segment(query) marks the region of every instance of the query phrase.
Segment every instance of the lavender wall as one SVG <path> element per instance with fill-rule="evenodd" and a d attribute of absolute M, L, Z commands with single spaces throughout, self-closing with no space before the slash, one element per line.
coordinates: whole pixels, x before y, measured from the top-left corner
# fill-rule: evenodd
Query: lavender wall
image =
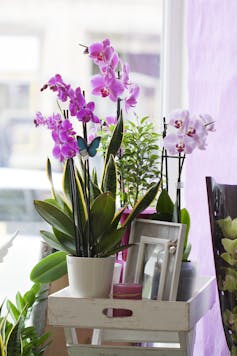
<path fill-rule="evenodd" d="M 196 151 L 186 159 L 186 182 L 185 193 L 186 204 L 191 214 L 192 224 L 190 235 L 193 248 L 191 258 L 197 260 L 201 274 L 214 274 L 214 270 L 206 193 L 205 176 L 214 176 L 218 182 L 237 184 L 237 178 L 237 0 L 188 0 L 187 22 L 189 67 L 188 81 L 189 89 L 189 107 L 191 112 L 211 114 L 216 121 L 216 132 L 209 135 L 207 151 Z M 195 348 L 195 356 L 225 356 L 229 355 L 226 345 L 220 319 L 219 305 L 217 305 L 205 318 L 204 322 L 199 323 Z"/>

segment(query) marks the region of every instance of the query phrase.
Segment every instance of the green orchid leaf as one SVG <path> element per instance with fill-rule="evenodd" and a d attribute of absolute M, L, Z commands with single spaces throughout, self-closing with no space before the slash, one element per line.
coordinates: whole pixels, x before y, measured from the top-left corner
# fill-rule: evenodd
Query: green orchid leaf
<path fill-rule="evenodd" d="M 113 155 L 110 155 L 109 159 L 106 165 L 104 174 L 102 184 L 101 190 L 104 192 L 111 192 L 112 196 L 113 194 L 114 199 L 116 199 L 116 195 L 117 179 L 117 170 L 115 161 Z"/>
<path fill-rule="evenodd" d="M 51 163 L 49 157 L 47 160 L 46 169 L 46 173 L 48 178 L 51 185 L 51 192 L 54 199 L 56 199 L 56 195 L 54 186 L 53 182 L 52 173 Z"/>
<path fill-rule="evenodd" d="M 94 241 L 103 234 L 107 231 L 113 219 L 115 211 L 115 200 L 110 192 L 105 192 L 107 193 L 103 193 L 96 198 L 93 203 L 91 207 L 91 215 L 90 213 L 91 221 L 91 227 Z"/>
<path fill-rule="evenodd" d="M 98 255 L 105 255 L 103 254 L 111 250 L 116 246 L 121 243 L 123 237 L 126 230 L 126 228 L 120 228 L 120 229 L 108 233 L 102 236 L 97 246 L 96 247 L 96 251 Z"/>
<path fill-rule="evenodd" d="M 125 250 L 135 245 L 133 244 L 129 244 L 125 245 L 121 245 L 109 251 L 104 253 L 101 257 L 107 257 L 113 255 L 117 253 Z"/>
<path fill-rule="evenodd" d="M 172 216 L 173 214 L 174 204 L 169 195 L 167 191 L 168 190 L 163 189 L 160 194 L 157 201 L 156 209 L 157 213 L 160 213 L 170 215 Z"/>
<path fill-rule="evenodd" d="M 217 223 L 220 227 L 222 231 L 224 237 L 227 238 L 236 239 L 237 237 L 237 218 L 236 218 L 232 220 L 230 216 L 229 216 L 224 219 L 221 219 L 217 220 Z"/>
<path fill-rule="evenodd" d="M 186 208 L 182 208 L 180 214 L 180 223 L 186 225 L 186 229 L 184 243 L 184 252 L 186 248 L 188 243 L 188 236 L 190 229 L 190 221 L 191 223 L 190 215 L 187 209 Z M 186 256 L 188 251 L 188 249 L 186 252 Z M 190 245 L 190 249 L 191 251 L 191 247 Z"/>
<path fill-rule="evenodd" d="M 47 244 L 53 248 L 57 250 L 67 252 L 68 254 L 68 250 L 63 247 L 65 246 L 61 245 L 61 244 L 57 238 L 53 233 L 46 231 L 42 230 L 41 229 L 40 234 Z"/>
<path fill-rule="evenodd" d="M 67 235 L 72 236 L 74 236 L 74 227 L 72 219 L 71 219 L 64 213 L 56 207 L 46 202 L 37 200 L 34 200 L 34 204 L 37 211 L 42 218 L 52 226 L 56 228 L 60 231 L 61 231 Z"/>
<path fill-rule="evenodd" d="M 121 111 L 117 124 L 113 132 L 113 134 L 107 149 L 105 161 L 105 165 L 106 165 L 110 157 L 110 155 L 116 156 L 119 149 L 121 145 L 123 137 L 123 118 L 122 111 Z M 104 177 L 104 174 L 103 175 Z"/>
<path fill-rule="evenodd" d="M 69 254 L 76 255 L 75 240 L 71 238 L 67 238 L 69 237 L 63 233 L 62 232 L 55 229 L 53 229 L 55 236 L 59 242 L 59 244 L 64 248 L 58 249 L 66 252 Z"/>
<path fill-rule="evenodd" d="M 91 178 L 91 180 L 94 184 L 98 186 L 98 180 L 97 173 L 95 168 L 93 168 Z"/>
<path fill-rule="evenodd" d="M 66 253 L 61 251 L 59 251 L 51 254 L 45 257 L 39 262 L 34 267 L 31 272 L 30 277 L 32 281 L 38 283 L 50 283 L 66 274 L 67 272 Z"/>
<path fill-rule="evenodd" d="M 118 226 L 118 225 L 120 222 L 122 216 L 127 207 L 128 206 L 125 206 L 119 210 L 115 215 L 112 221 L 111 226 L 111 230 L 115 230 Z"/>
<path fill-rule="evenodd" d="M 182 261 L 184 262 L 188 262 L 188 258 L 191 251 L 191 247 L 192 247 L 190 243 L 187 243 L 187 244 L 183 252 Z"/>
<path fill-rule="evenodd" d="M 91 179 L 90 181 L 90 195 L 91 201 L 95 200 L 101 193 L 102 195 L 102 192 L 96 183 L 94 183 Z"/>
<path fill-rule="evenodd" d="M 61 195 L 56 193 L 56 199 L 50 198 L 43 200 L 46 202 L 56 207 L 67 215 L 71 218 L 72 218 L 72 211 L 68 204 L 67 203 Z"/>
<path fill-rule="evenodd" d="M 71 206 L 72 206 L 71 195 L 71 183 L 70 183 L 72 178 L 71 176 L 74 170 L 74 175 L 76 186 L 76 195 L 78 210 L 78 215 L 80 218 L 81 225 L 83 230 L 85 223 L 87 219 L 87 212 L 85 200 L 82 187 L 81 182 L 79 178 L 79 174 L 80 174 L 78 170 L 71 166 L 71 161 L 69 160 L 68 159 L 64 167 L 63 178 L 63 190 L 67 200 L 69 201 Z"/>
<path fill-rule="evenodd" d="M 157 183 L 149 188 L 145 195 L 137 202 L 132 210 L 126 219 L 122 226 L 125 227 L 127 227 L 132 221 L 138 215 L 148 207 L 155 198 L 158 192 L 160 186 L 160 182 Z"/>

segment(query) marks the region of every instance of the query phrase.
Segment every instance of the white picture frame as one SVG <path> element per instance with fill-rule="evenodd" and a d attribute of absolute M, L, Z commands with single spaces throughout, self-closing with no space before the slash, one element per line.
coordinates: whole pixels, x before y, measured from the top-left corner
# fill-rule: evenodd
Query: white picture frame
<path fill-rule="evenodd" d="M 183 252 L 184 242 L 186 227 L 184 224 L 159 221 L 144 219 L 135 219 L 132 224 L 129 239 L 129 243 L 134 245 L 128 249 L 128 255 L 126 263 L 124 283 L 138 283 L 141 279 L 141 272 L 143 261 L 143 254 L 144 244 L 158 245 L 162 241 L 167 253 L 168 246 L 175 243 L 175 253 L 169 253 L 168 263 L 167 267 L 162 266 L 162 271 L 165 271 L 165 277 L 162 273 L 162 278 L 165 278 L 165 284 L 158 293 L 159 299 L 172 301 L 176 301 Z M 163 262 L 167 263 L 166 258 Z"/>

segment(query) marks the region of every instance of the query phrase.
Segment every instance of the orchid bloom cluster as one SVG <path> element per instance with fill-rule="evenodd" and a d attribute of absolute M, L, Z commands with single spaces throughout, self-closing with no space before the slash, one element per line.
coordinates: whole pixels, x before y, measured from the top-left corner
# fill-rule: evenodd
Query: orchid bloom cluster
<path fill-rule="evenodd" d="M 71 117 L 76 117 L 81 123 L 85 124 L 90 122 L 94 124 L 100 124 L 100 119 L 95 114 L 95 103 L 92 101 L 87 102 L 84 93 L 80 87 L 74 89 L 68 84 L 64 82 L 60 74 L 56 74 L 41 88 L 41 92 L 47 88 L 56 93 L 59 102 L 68 103 L 68 110 L 63 116 L 60 112 L 45 118 L 41 112 L 36 113 L 34 122 L 36 126 L 46 126 L 51 132 L 54 143 L 53 156 L 61 162 L 74 157 L 79 153 L 79 150 L 76 138 L 76 133 L 69 118 L 69 113 Z M 92 44 L 86 48 L 85 52 L 99 68 L 99 74 L 92 77 L 91 82 L 92 90 L 92 94 L 101 96 L 103 98 L 108 98 L 114 102 L 124 102 L 124 106 L 126 111 L 137 104 L 137 98 L 139 94 L 139 87 L 135 84 L 131 83 L 129 79 L 129 67 L 127 63 L 123 63 L 114 49 L 110 44 L 110 40 L 106 39 L 104 41 Z M 121 76 L 120 74 L 119 67 L 121 67 Z"/>
<path fill-rule="evenodd" d="M 169 120 L 168 124 L 176 129 L 176 132 L 169 133 L 164 139 L 164 147 L 168 152 L 168 153 L 173 155 L 178 154 L 191 154 L 196 147 L 202 150 L 206 149 L 206 142 L 209 131 L 215 131 L 214 124 L 213 120 L 211 116 L 207 114 L 201 114 L 197 116 L 191 116 L 188 110 L 178 110 L 173 112 L 169 116 Z"/>
<path fill-rule="evenodd" d="M 125 109 L 127 111 L 132 107 L 134 107 L 137 103 L 137 98 L 139 94 L 139 89 L 138 85 L 130 82 L 129 75 L 129 65 L 122 62 L 117 53 L 111 45 L 109 40 L 105 39 L 102 43 L 95 43 L 88 47 L 88 52 L 89 56 L 100 69 L 100 74 L 94 76 L 91 81 L 92 87 L 92 94 L 101 96 L 102 97 L 108 97 L 115 102 L 124 95 Z M 118 69 L 120 65 L 121 71 L 121 75 Z"/>

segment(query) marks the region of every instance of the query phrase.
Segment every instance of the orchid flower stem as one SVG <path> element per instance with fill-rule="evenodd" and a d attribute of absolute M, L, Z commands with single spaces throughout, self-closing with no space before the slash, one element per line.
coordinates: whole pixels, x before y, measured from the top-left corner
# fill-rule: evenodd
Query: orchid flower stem
<path fill-rule="evenodd" d="M 77 190 L 75 176 L 74 163 L 72 158 L 70 158 L 69 161 L 70 181 L 70 189 L 72 204 L 73 221 L 75 237 L 76 252 L 77 256 L 81 257 L 83 254 L 81 250 L 83 243 L 84 242 L 80 241 L 82 238 L 82 226 L 78 225 L 80 220 L 78 216 L 78 209 L 77 194 Z M 68 119 L 69 118 L 69 114 L 68 110 L 63 110 L 62 114 L 63 112 L 64 119 Z"/>
<path fill-rule="evenodd" d="M 161 169 L 161 173 L 162 183 L 163 181 L 163 173 L 164 167 L 165 165 L 165 171 L 166 183 L 166 187 L 167 193 L 169 189 L 168 180 L 168 158 L 167 151 L 163 146 L 162 153 Z M 166 120 L 164 116 L 163 118 L 163 140 L 166 136 L 167 128 Z M 164 162 L 165 159 L 165 164 Z M 162 185 L 163 186 L 163 182 Z M 163 189 L 163 187 L 161 188 Z"/>
<path fill-rule="evenodd" d="M 84 192 L 86 204 L 87 214 L 88 218 L 87 231 L 86 233 L 87 237 L 87 248 L 86 246 L 87 252 L 87 256 L 90 257 L 91 255 L 90 246 L 92 246 L 92 235 L 91 226 L 90 207 L 90 182 L 89 163 L 89 157 L 85 160 L 84 165 L 84 188 L 85 186 Z M 87 145 L 87 127 L 86 123 L 83 123 L 83 133 L 84 139 Z"/>
<path fill-rule="evenodd" d="M 179 154 L 178 159 L 178 174 L 177 187 L 176 191 L 177 203 L 177 210 L 178 222 L 180 222 L 181 216 L 180 217 L 181 207 L 181 176 L 184 163 L 185 157 L 185 155 L 182 156 L 180 152 Z"/>
<path fill-rule="evenodd" d="M 76 254 L 79 257 L 83 257 L 83 253 L 81 250 L 83 245 L 82 236 L 82 232 L 83 234 L 82 228 L 79 224 L 78 210 L 77 197 L 77 190 L 76 186 L 75 173 L 73 160 L 71 157 L 69 160 L 70 180 L 70 188 L 72 204 L 73 219 L 75 236 Z M 79 227 L 80 229 L 82 231 L 79 231 Z"/>
<path fill-rule="evenodd" d="M 123 177 L 121 172 L 120 171 L 119 178 L 120 192 L 122 192 L 122 199 L 120 195 L 120 206 L 123 207 L 124 205 L 124 197 L 125 193 L 124 182 Z M 117 120 L 118 122 L 121 112 L 121 98 L 118 98 L 117 101 Z M 118 158 L 121 158 L 121 150 L 119 150 L 118 154 Z"/>

